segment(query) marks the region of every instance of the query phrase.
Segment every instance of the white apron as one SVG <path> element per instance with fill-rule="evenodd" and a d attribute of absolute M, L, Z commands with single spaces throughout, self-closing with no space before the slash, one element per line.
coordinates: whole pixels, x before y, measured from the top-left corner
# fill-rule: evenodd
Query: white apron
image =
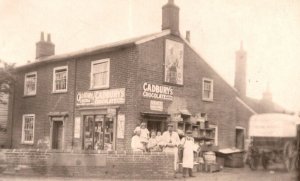
<path fill-rule="evenodd" d="M 187 168 L 193 168 L 194 162 L 194 154 L 193 152 L 195 147 L 194 144 L 194 139 L 190 137 L 186 138 L 182 138 L 181 143 L 182 144 L 184 148 L 183 153 L 183 160 L 182 167 Z"/>

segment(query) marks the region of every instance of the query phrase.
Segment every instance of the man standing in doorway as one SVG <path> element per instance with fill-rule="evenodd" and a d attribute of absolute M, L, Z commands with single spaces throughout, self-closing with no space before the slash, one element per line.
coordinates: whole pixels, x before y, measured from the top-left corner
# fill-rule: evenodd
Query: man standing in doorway
<path fill-rule="evenodd" d="M 180 139 L 178 133 L 174 131 L 173 130 L 174 125 L 171 123 L 169 123 L 168 126 L 168 130 L 163 133 L 162 138 L 162 139 L 164 143 L 164 149 L 163 151 L 165 152 L 174 154 L 174 177 L 176 178 L 177 163 L 178 159 L 178 146 L 180 143 Z"/>

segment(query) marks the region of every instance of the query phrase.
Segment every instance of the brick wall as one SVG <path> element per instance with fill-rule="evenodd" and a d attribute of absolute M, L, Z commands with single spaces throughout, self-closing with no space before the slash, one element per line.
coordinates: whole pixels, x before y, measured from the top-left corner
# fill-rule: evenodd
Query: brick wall
<path fill-rule="evenodd" d="M 38 141 L 50 136 L 50 128 L 49 113 L 54 112 L 65 112 L 68 114 L 67 119 L 64 124 L 65 128 L 64 132 L 65 140 L 64 148 L 71 148 L 72 138 L 73 113 L 74 97 L 75 99 L 74 90 L 74 68 L 75 62 L 66 60 L 61 62 L 53 62 L 52 64 L 48 64 L 44 66 L 32 67 L 29 69 L 19 71 L 17 75 L 13 102 L 12 121 L 9 129 L 14 128 L 10 134 L 12 134 L 12 147 L 17 148 L 36 148 Z M 53 68 L 68 65 L 68 93 L 52 93 L 53 72 Z M 25 114 L 35 114 L 35 122 L 34 145 L 25 145 L 21 143 L 22 125 L 22 116 Z M 24 76 L 27 72 L 37 71 L 37 92 L 35 96 L 24 96 Z"/>
<path fill-rule="evenodd" d="M 163 101 L 164 107 L 164 111 L 169 113 L 176 112 L 176 109 L 187 108 L 192 114 L 204 112 L 207 113 L 210 123 L 218 125 L 218 140 L 220 148 L 229 147 L 233 147 L 235 143 L 236 109 L 235 108 L 236 104 L 235 101 L 236 93 L 202 58 L 187 45 L 185 43 L 184 50 L 184 55 L 183 86 L 170 85 L 174 88 L 174 101 Z M 138 91 L 139 106 L 139 111 L 158 112 L 150 110 L 150 99 L 142 97 L 142 86 L 144 82 L 147 82 L 160 85 L 165 85 L 164 80 L 164 64 L 165 38 L 184 43 L 180 38 L 170 35 L 170 36 L 159 38 L 145 43 L 138 46 L 139 54 L 139 60 L 138 83 L 136 88 Z M 214 83 L 214 99 L 212 102 L 202 101 L 202 77 L 213 79 Z"/>
<path fill-rule="evenodd" d="M 135 46 L 120 49 L 109 52 L 96 53 L 80 57 L 70 60 L 56 61 L 38 66 L 33 66 L 27 69 L 21 69 L 18 73 L 14 96 L 11 100 L 13 107 L 10 115 L 10 122 L 8 130 L 11 136 L 13 148 L 37 148 L 37 142 L 50 136 L 50 128 L 49 113 L 54 112 L 66 112 L 67 116 L 64 124 L 64 149 L 75 149 L 77 150 L 82 148 L 82 133 L 80 138 L 73 139 L 74 121 L 74 117 L 82 117 L 81 107 L 75 105 L 75 98 L 77 91 L 89 91 L 90 87 L 90 74 L 92 61 L 106 58 L 110 58 L 110 85 L 109 89 L 122 88 L 126 88 L 125 104 L 119 105 L 119 114 L 125 114 L 125 138 L 116 140 L 116 150 L 130 150 L 130 144 L 133 130 L 140 121 L 141 116 L 139 112 L 146 112 L 150 111 L 150 99 L 142 98 L 142 86 L 144 82 L 147 82 L 164 86 L 164 46 L 166 38 L 181 42 L 184 42 L 180 38 L 170 35 L 166 37 L 158 38 L 148 42 Z M 174 91 L 174 101 L 163 101 L 164 106 L 163 111 L 171 114 L 183 108 L 187 109 L 193 114 L 205 112 L 208 116 L 210 123 L 218 126 L 218 140 L 220 148 L 231 147 L 235 146 L 235 129 L 236 125 L 247 125 L 248 117 L 248 113 L 241 113 L 242 118 L 237 118 L 236 112 L 241 111 L 236 106 L 236 92 L 195 52 L 189 46 L 185 44 L 184 49 L 184 65 L 183 86 L 169 85 L 173 87 Z M 68 93 L 52 94 L 52 82 L 53 68 L 68 65 Z M 36 114 L 34 145 L 25 145 L 21 144 L 22 122 L 22 114 Z M 37 96 L 24 97 L 24 74 L 32 71 L 37 71 Z M 214 100 L 211 102 L 202 101 L 202 77 L 213 79 L 214 83 Z M 105 109 L 110 106 L 102 106 L 102 108 L 95 106 L 88 106 L 92 109 Z M 83 120 L 81 120 L 81 132 L 83 129 Z"/>
<path fill-rule="evenodd" d="M 173 177 L 173 160 L 174 158 L 172 154 L 160 153 L 144 153 L 120 152 L 104 152 L 66 151 L 62 152 L 50 150 L 0 150 L 0 174 L 27 175 L 61 176 L 74 177 L 82 177 L 117 178 L 122 179 L 126 178 L 131 179 L 165 179 Z"/>
<path fill-rule="evenodd" d="M 116 139 L 116 150 L 123 150 L 125 149 L 130 150 L 130 143 L 133 131 L 137 121 L 137 105 L 135 97 L 136 91 L 134 88 L 136 84 L 137 69 L 136 65 L 137 61 L 136 57 L 137 55 L 135 47 L 128 47 L 130 48 L 122 49 L 117 51 L 109 52 L 81 58 L 77 60 L 76 73 L 76 91 L 88 91 L 90 87 L 90 78 L 91 62 L 97 60 L 108 58 L 110 59 L 110 84 L 109 89 L 125 88 L 125 104 L 121 105 L 115 105 L 119 107 L 119 114 L 125 114 L 125 132 L 124 139 Z M 81 148 L 82 138 L 74 140 L 74 148 Z M 80 116 L 82 112 L 80 111 L 80 107 L 76 107 L 75 111 L 75 116 Z M 107 106 L 102 106 L 103 110 L 110 106 L 109 105 Z M 93 108 L 93 106 L 89 106 L 87 107 Z M 97 107 L 95 105 L 95 110 Z"/>

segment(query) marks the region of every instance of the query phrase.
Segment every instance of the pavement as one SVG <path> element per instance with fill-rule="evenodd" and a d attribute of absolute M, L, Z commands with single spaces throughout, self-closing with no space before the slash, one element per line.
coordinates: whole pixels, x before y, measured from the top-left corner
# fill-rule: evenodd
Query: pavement
<path fill-rule="evenodd" d="M 272 168 L 268 170 L 264 170 L 261 168 L 255 171 L 250 170 L 247 166 L 243 168 L 224 168 L 221 172 L 208 173 L 198 172 L 193 174 L 197 177 L 189 178 L 183 178 L 181 174 L 178 173 L 176 179 L 172 179 L 172 181 L 186 180 L 189 181 L 202 181 L 200 180 L 207 181 L 297 181 L 296 176 L 296 172 L 287 172 L 282 169 Z M 40 180 L 47 181 L 83 181 L 81 180 L 88 181 L 111 181 L 116 179 L 85 178 L 63 177 L 40 177 L 18 176 L 0 175 L 0 181 L 36 181 Z M 151 179 L 144 178 L 146 179 L 140 179 L 143 181 L 150 181 Z M 128 179 L 124 181 L 132 181 L 135 179 Z M 118 179 L 121 180 L 123 179 Z"/>

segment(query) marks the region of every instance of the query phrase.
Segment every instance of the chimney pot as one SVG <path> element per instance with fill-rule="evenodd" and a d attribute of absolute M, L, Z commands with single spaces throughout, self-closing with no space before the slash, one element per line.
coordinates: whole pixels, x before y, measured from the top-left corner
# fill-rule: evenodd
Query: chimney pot
<path fill-rule="evenodd" d="M 51 40 L 51 35 L 52 34 L 48 33 L 47 38 L 47 42 L 49 42 L 50 44 Z"/>
<path fill-rule="evenodd" d="M 41 39 L 40 41 L 36 43 L 36 58 L 37 60 L 42 57 L 50 56 L 55 54 L 55 46 L 51 41 L 51 34 L 49 33 L 47 37 L 47 41 L 44 40 L 44 32 L 42 32 L 41 35 Z"/>
<path fill-rule="evenodd" d="M 41 34 L 40 41 L 44 41 L 44 32 L 41 32 Z"/>
<path fill-rule="evenodd" d="M 189 43 L 190 41 L 190 31 L 186 31 L 186 39 Z"/>

